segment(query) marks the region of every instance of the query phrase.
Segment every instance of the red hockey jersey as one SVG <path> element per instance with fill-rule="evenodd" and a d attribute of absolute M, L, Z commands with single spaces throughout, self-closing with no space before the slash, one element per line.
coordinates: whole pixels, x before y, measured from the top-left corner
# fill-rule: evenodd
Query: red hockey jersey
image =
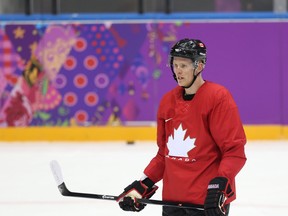
<path fill-rule="evenodd" d="M 234 192 L 234 195 L 225 202 L 229 203 L 236 198 L 235 183 L 235 177 L 244 165 L 246 160 L 244 149 L 246 138 L 236 105 L 231 95 L 226 88 L 220 85 L 206 81 L 198 90 L 193 99 L 188 101 L 183 99 L 183 88 L 178 86 L 166 94 L 162 99 L 159 106 L 157 117 L 157 144 L 159 148 L 156 155 L 145 169 L 144 174 L 148 176 L 152 181 L 157 182 L 163 179 L 163 190 L 162 192 L 163 200 L 170 201 L 185 202 L 199 204 L 203 204 L 206 197 L 208 182 L 215 177 L 219 176 L 223 176 L 228 178 Z"/>

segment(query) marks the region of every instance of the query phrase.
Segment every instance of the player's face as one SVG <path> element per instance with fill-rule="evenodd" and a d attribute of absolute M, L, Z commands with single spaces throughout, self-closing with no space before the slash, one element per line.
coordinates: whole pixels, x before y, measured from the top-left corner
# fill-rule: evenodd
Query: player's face
<path fill-rule="evenodd" d="M 180 86 L 186 86 L 190 84 L 193 78 L 193 74 L 194 68 L 191 59 L 179 57 L 174 57 L 173 62 L 173 68 L 174 72 L 176 75 L 177 81 Z"/>

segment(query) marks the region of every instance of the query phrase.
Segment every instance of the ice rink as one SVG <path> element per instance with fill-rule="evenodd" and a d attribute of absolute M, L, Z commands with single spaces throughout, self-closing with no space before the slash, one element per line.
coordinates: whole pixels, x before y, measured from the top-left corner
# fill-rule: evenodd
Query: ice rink
<path fill-rule="evenodd" d="M 142 215 L 161 216 L 161 206 L 148 205 L 141 213 L 125 212 L 120 209 L 115 201 L 85 199 L 83 198 L 63 197 L 58 190 L 49 166 L 50 160 L 56 160 L 60 163 L 67 187 L 72 191 L 112 195 L 117 195 L 122 192 L 123 188 L 142 175 L 143 169 L 157 151 L 156 144 L 149 142 L 137 142 L 133 145 L 129 145 L 124 142 L 112 143 L 108 142 L 96 143 L 60 143 L 52 142 L 24 143 L 20 142 L 14 143 L 1 143 L 0 144 L 0 215 L 5 216 L 100 216 Z M 255 216 L 288 215 L 288 203 L 287 199 L 288 185 L 288 141 L 249 141 L 246 146 L 247 163 L 237 178 L 237 200 L 232 203 L 231 207 L 230 216 Z M 161 181 L 160 188 L 152 199 L 161 199 Z"/>

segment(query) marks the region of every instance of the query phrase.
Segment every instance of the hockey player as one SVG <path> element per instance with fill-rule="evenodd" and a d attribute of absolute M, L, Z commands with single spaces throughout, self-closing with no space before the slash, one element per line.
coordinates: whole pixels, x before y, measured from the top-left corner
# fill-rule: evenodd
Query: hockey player
<path fill-rule="evenodd" d="M 164 201 L 171 201 L 204 205 L 204 210 L 198 210 L 163 206 L 162 216 L 228 216 L 230 203 L 236 198 L 235 177 L 245 164 L 246 160 L 244 148 L 246 138 L 239 115 L 237 106 L 228 90 L 221 85 L 202 79 L 202 73 L 206 63 L 206 47 L 204 43 L 195 39 L 181 39 L 170 50 L 170 64 L 173 76 L 179 85 L 165 94 L 160 103 L 157 115 L 157 138 L 158 152 L 145 169 L 143 177 L 126 187 L 118 199 L 120 207 L 126 211 L 141 211 L 146 205 L 137 202 L 136 198 L 144 198 L 148 199 L 157 191 L 156 183 L 163 179 L 162 197 Z"/>

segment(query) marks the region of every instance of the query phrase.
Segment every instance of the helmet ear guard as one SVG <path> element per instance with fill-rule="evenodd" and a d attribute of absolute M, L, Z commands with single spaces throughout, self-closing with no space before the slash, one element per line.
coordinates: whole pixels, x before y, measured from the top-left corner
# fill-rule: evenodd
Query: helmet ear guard
<path fill-rule="evenodd" d="M 193 63 L 194 68 L 197 68 L 199 64 L 199 61 L 197 60 L 196 59 Z"/>
<path fill-rule="evenodd" d="M 202 67 L 204 70 L 205 66 L 205 63 L 201 60 L 197 60 L 192 63 L 195 69 L 196 68 L 198 67 L 200 63 L 202 63 Z"/>

